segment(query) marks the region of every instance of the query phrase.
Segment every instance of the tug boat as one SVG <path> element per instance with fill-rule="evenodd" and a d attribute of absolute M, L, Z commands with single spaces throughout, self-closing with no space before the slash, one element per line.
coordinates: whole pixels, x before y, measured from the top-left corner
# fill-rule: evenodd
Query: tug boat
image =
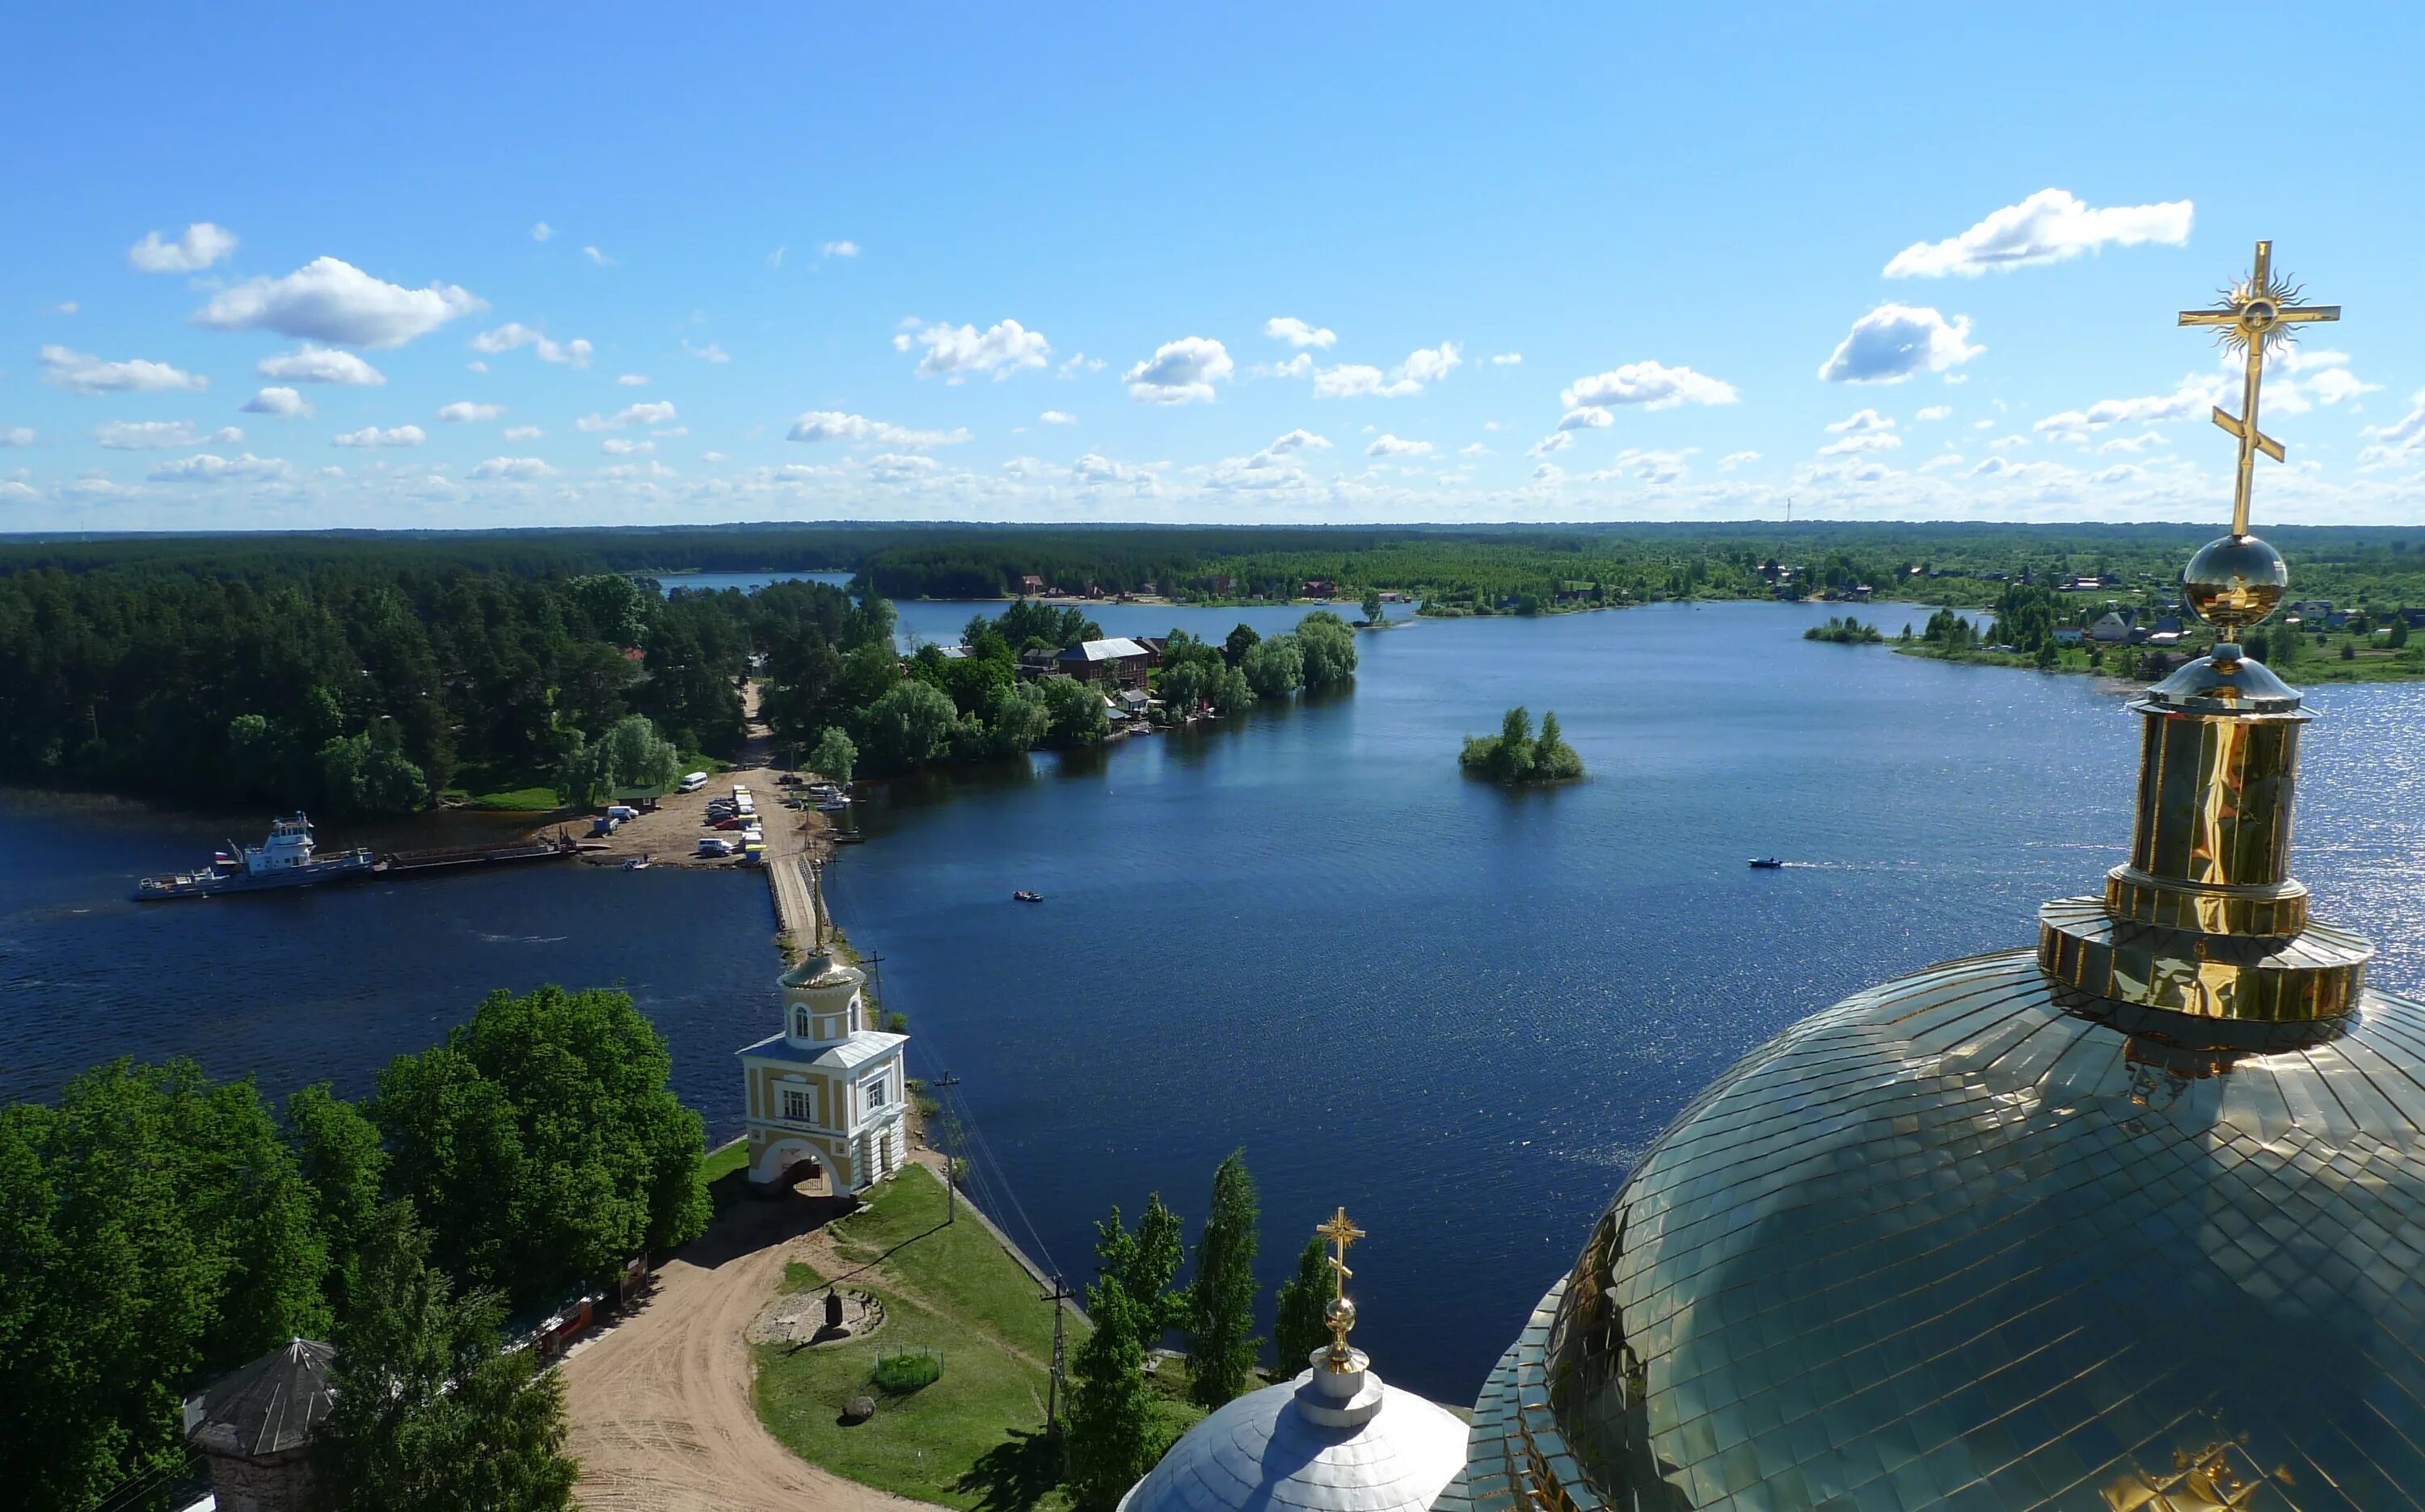
<path fill-rule="evenodd" d="M 142 879 L 135 894 L 136 900 L 157 900 L 316 884 L 372 876 L 377 864 L 367 847 L 317 855 L 313 825 L 300 810 L 291 817 L 274 820 L 262 846 L 239 849 L 232 842 L 216 855 L 206 869 Z"/>

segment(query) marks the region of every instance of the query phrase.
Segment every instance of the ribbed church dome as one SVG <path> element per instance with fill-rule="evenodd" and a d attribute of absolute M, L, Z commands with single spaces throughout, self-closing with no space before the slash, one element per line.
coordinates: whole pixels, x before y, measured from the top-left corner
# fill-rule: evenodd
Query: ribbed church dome
<path fill-rule="evenodd" d="M 2094 895 L 2045 904 L 2037 947 L 1949 963 L 1845 999 L 1748 1055 L 1693 1104 L 1643 1158 L 1482 1393 L 1472 1431 L 1474 1506 L 1652 1512 L 1689 1508 L 2139 1512 L 2373 1509 L 2425 1505 L 2425 1006 L 2365 989 L 2368 942 L 2316 921 L 2288 864 L 2304 700 L 2236 643 L 2283 599 L 2288 569 L 2246 527 L 2250 454 L 2282 454 L 2256 427 L 2261 358 L 2277 323 L 2337 315 L 2283 302 L 2259 243 L 2256 275 L 2193 324 L 2235 328 L 2248 359 L 2234 530 L 2192 559 L 2183 596 L 2217 629 L 2218 644 L 2142 696 L 2138 800 L 2129 856 Z"/>
<path fill-rule="evenodd" d="M 1162 1460 L 1120 1503 L 1121 1512 L 1426 1512 L 1467 1462 L 1467 1428 L 1459 1418 L 1420 1395 L 1387 1386 L 1358 1365 L 1349 1379 L 1317 1369 L 1234 1399 L 1188 1430 Z"/>

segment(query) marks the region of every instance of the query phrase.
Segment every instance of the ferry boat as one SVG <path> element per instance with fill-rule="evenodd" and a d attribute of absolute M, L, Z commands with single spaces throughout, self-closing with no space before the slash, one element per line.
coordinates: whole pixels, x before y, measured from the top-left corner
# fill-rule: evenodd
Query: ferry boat
<path fill-rule="evenodd" d="M 370 876 L 377 866 L 372 851 L 362 847 L 319 856 L 309 819 L 299 811 L 290 818 L 275 820 L 262 846 L 239 849 L 233 844 L 217 854 L 207 869 L 143 879 L 135 895 L 136 900 L 154 900 L 313 884 Z"/>

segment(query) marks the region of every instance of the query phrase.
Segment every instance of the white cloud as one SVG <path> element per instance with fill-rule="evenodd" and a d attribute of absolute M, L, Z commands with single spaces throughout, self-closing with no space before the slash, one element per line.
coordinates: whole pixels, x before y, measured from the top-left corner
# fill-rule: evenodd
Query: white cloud
<path fill-rule="evenodd" d="M 1462 456 L 1473 457 L 1492 455 L 1497 454 L 1477 440 L 1460 449 L 1458 454 Z"/>
<path fill-rule="evenodd" d="M 260 376 L 286 381 L 356 385 L 380 385 L 386 383 L 385 375 L 354 353 L 322 347 L 307 346 L 296 352 L 273 355 L 261 360 L 255 369 Z"/>
<path fill-rule="evenodd" d="M 1945 453 L 1930 458 L 1919 464 L 1918 470 L 1923 473 L 1942 470 L 1962 466 L 1966 459 L 1958 454 Z"/>
<path fill-rule="evenodd" d="M 350 448 L 377 448 L 419 446 L 426 440 L 426 434 L 418 425 L 408 424 L 387 429 L 370 426 L 358 431 L 339 434 L 332 438 L 332 445 Z"/>
<path fill-rule="evenodd" d="M 642 439 L 638 440 L 610 436 L 602 444 L 602 449 L 605 454 L 613 455 L 637 455 L 653 454 L 655 448 L 654 441 Z"/>
<path fill-rule="evenodd" d="M 906 483 L 921 481 L 938 470 L 938 464 L 931 458 L 919 455 L 900 454 L 879 454 L 868 459 L 867 468 L 870 476 L 880 482 Z"/>
<path fill-rule="evenodd" d="M 2218 374 L 2192 374 L 2172 394 L 2101 400 L 2082 410 L 2062 411 L 2035 422 L 2033 430 L 2055 440 L 2086 441 L 2095 433 L 2118 425 L 2200 418 L 2222 398 L 2226 384 Z"/>
<path fill-rule="evenodd" d="M 1825 428 L 1830 434 L 1841 435 L 1857 434 L 1895 430 L 1897 422 L 1892 419 L 1882 415 L 1875 409 L 1866 407 L 1855 412 L 1845 420 L 1828 424 Z"/>
<path fill-rule="evenodd" d="M 2134 437 L 2114 438 L 2105 442 L 2096 449 L 2101 454 L 2135 454 L 2169 444 L 2167 438 L 2159 433 L 2151 430 Z"/>
<path fill-rule="evenodd" d="M 1332 444 L 1327 438 L 1299 427 L 1277 438 L 1264 450 L 1272 455 L 1292 455 L 1330 449 Z"/>
<path fill-rule="evenodd" d="M 2015 434 L 2009 434 L 1994 438 L 1988 443 L 1990 449 L 1996 451 L 2006 451 L 2029 445 L 2029 438 Z"/>
<path fill-rule="evenodd" d="M 1555 489 L 1563 485 L 1566 477 L 1565 470 L 1553 463 L 1542 461 L 1536 467 L 1531 476 L 1531 482 L 1534 485 L 1545 488 Z"/>
<path fill-rule="evenodd" d="M 1313 372 L 1313 392 L 1318 398 L 1341 398 L 1363 396 L 1407 397 L 1422 392 L 1426 383 L 1438 381 L 1462 363 L 1461 349 L 1456 342 L 1444 342 L 1437 348 L 1418 349 L 1388 375 L 1369 365 L 1348 364 Z M 1280 371 L 1291 375 L 1300 375 L 1305 370 L 1303 355 Z"/>
<path fill-rule="evenodd" d="M 787 245 L 778 247 L 766 256 L 766 265 L 771 269 L 780 269 L 788 250 Z"/>
<path fill-rule="evenodd" d="M 2108 468 L 2091 476 L 2088 481 L 2093 485 L 2112 485 L 2134 480 L 2144 476 L 2144 470 L 2134 464 L 2122 464 Z"/>
<path fill-rule="evenodd" d="M 27 484 L 13 479 L 0 480 L 0 500 L 26 502 L 31 502 L 40 498 L 38 491 Z"/>
<path fill-rule="evenodd" d="M 1072 466 L 1072 476 L 1079 484 L 1098 487 L 1113 485 L 1129 485 L 1137 497 L 1156 497 L 1162 492 L 1156 473 L 1143 467 L 1120 462 L 1090 452 L 1079 458 Z"/>
<path fill-rule="evenodd" d="M 1873 452 L 1900 449 L 1903 443 L 1902 438 L 1893 432 L 1881 430 L 1851 433 L 1819 448 L 1816 454 L 1823 457 L 1849 455 Z"/>
<path fill-rule="evenodd" d="M 1089 358 L 1083 351 L 1074 354 L 1056 370 L 1056 377 L 1070 378 L 1082 372 L 1100 372 L 1106 364 L 1102 358 Z"/>
<path fill-rule="evenodd" d="M 1077 423 L 1075 417 L 1066 412 L 1058 410 L 1046 410 L 1039 417 L 1041 423 L 1063 425 L 1068 425 Z"/>
<path fill-rule="evenodd" d="M 2382 385 L 2364 383 L 2344 368 L 2330 368 L 2318 373 L 2304 385 L 2305 390 L 2314 398 L 2327 405 L 2336 405 L 2344 400 L 2381 390 Z"/>
<path fill-rule="evenodd" d="M 530 481 L 556 475 L 557 470 L 537 457 L 512 457 L 499 456 L 485 460 L 472 469 L 468 476 L 474 480 L 504 479 L 521 481 Z"/>
<path fill-rule="evenodd" d="M 678 477 L 680 474 L 661 462 L 650 460 L 641 463 L 626 463 L 602 467 L 595 470 L 593 475 L 600 479 L 612 481 L 649 480 L 661 480 Z"/>
<path fill-rule="evenodd" d="M 1274 317 L 1266 322 L 1263 333 L 1270 339 L 1286 342 L 1295 348 L 1312 347 L 1326 350 L 1332 347 L 1337 340 L 1336 333 L 1328 328 L 1315 327 L 1298 317 Z"/>
<path fill-rule="evenodd" d="M 466 364 L 468 372 L 484 374 L 490 372 L 489 364 L 485 360 L 474 359 Z"/>
<path fill-rule="evenodd" d="M 901 331 L 892 338 L 895 350 L 906 352 L 920 344 L 927 348 L 915 371 L 919 377 L 944 377 L 948 383 L 961 383 L 970 373 L 990 374 L 998 382 L 1021 370 L 1044 367 L 1052 349 L 1043 333 L 1027 329 L 1017 321 L 1005 319 L 980 333 L 972 326 L 954 326 L 942 322 Z"/>
<path fill-rule="evenodd" d="M 264 481 L 285 477 L 290 469 L 284 460 L 260 457 L 248 453 L 230 459 L 210 454 L 201 454 L 158 467 L 146 475 L 151 481 L 212 483 L 229 481 Z"/>
<path fill-rule="evenodd" d="M 1431 454 L 1435 449 L 1433 443 L 1426 441 L 1404 439 L 1386 432 L 1369 444 L 1364 454 L 1369 457 L 1394 456 L 1421 456 Z"/>
<path fill-rule="evenodd" d="M 647 375 L 636 374 L 626 374 L 618 376 L 616 380 L 618 386 L 628 387 L 638 387 L 647 385 L 650 380 Z"/>
<path fill-rule="evenodd" d="M 710 451 L 702 454 L 702 460 L 711 464 L 718 464 L 731 460 L 727 454 L 717 451 Z"/>
<path fill-rule="evenodd" d="M 1978 276 L 1990 268 L 2004 269 L 2060 261 L 2112 244 L 2129 247 L 2148 242 L 2177 246 L 2187 243 L 2194 209 L 2189 200 L 2102 209 L 2091 208 L 2066 191 L 2049 187 L 1994 213 L 1957 236 L 1940 242 L 1915 244 L 1895 256 L 1884 269 L 1886 277 Z"/>
<path fill-rule="evenodd" d="M 207 388 L 208 380 L 168 364 L 137 358 L 112 362 L 57 345 L 46 345 L 39 349 L 46 381 L 55 386 L 86 394 L 200 390 Z"/>
<path fill-rule="evenodd" d="M 442 406 L 437 412 L 437 419 L 442 422 L 485 422 L 496 419 L 504 413 L 504 406 L 499 404 L 458 401 Z"/>
<path fill-rule="evenodd" d="M 288 387 L 265 387 L 239 408 L 244 412 L 265 414 L 288 420 L 309 418 L 314 413 L 314 406 L 296 390 Z"/>
<path fill-rule="evenodd" d="M 854 258 L 859 255 L 861 248 L 853 241 L 847 239 L 827 242 L 821 247 L 822 255 L 828 258 Z"/>
<path fill-rule="evenodd" d="M 683 343 L 685 351 L 699 359 L 714 364 L 722 364 L 731 361 L 730 356 L 718 343 L 712 342 L 703 346 L 694 347 L 686 339 Z"/>
<path fill-rule="evenodd" d="M 0 426 L 0 447 L 28 447 L 34 444 L 37 435 L 31 428 L 17 426 Z"/>
<path fill-rule="evenodd" d="M 1522 354 L 1515 352 L 1508 352 L 1491 356 L 1488 360 L 1492 365 L 1504 366 L 1521 365 L 1523 358 Z"/>
<path fill-rule="evenodd" d="M 1613 412 L 1602 406 L 1580 406 L 1567 411 L 1560 420 L 1557 429 L 1562 431 L 1606 428 L 1615 423 Z"/>
<path fill-rule="evenodd" d="M 686 438 L 690 433 L 687 425 L 674 425 L 652 429 L 650 435 L 662 438 Z"/>
<path fill-rule="evenodd" d="M 1150 358 L 1139 362 L 1121 374 L 1132 399 L 1141 403 L 1176 404 L 1214 401 L 1214 384 L 1231 378 L 1235 365 L 1220 341 L 1192 336 L 1160 345 Z"/>
<path fill-rule="evenodd" d="M 586 368 L 594 348 L 586 338 L 558 343 L 535 329 L 517 322 L 476 335 L 471 344 L 474 350 L 493 356 L 530 345 L 542 361 Z"/>
<path fill-rule="evenodd" d="M 436 284 L 413 290 L 380 280 L 340 260 L 323 256 L 282 279 L 255 279 L 220 292 L 191 318 L 193 324 L 217 329 L 263 329 L 311 341 L 378 348 L 398 346 L 450 321 L 484 308 L 486 303 L 458 286 Z"/>
<path fill-rule="evenodd" d="M 1739 395 L 1731 385 L 1685 367 L 1668 367 L 1654 360 L 1645 360 L 1577 380 L 1561 393 L 1561 404 L 1567 409 L 1639 405 L 1647 410 L 1662 410 L 1688 404 L 1710 406 L 1736 403 Z"/>
<path fill-rule="evenodd" d="M 1658 485 L 1669 485 L 1682 481 L 1688 471 L 1687 460 L 1698 449 L 1649 450 L 1628 448 L 1618 454 L 1608 468 L 1583 475 L 1580 481 L 1590 483 L 1638 481 Z"/>
<path fill-rule="evenodd" d="M 1731 471 L 1741 467 L 1760 459 L 1761 454 L 1756 451 L 1740 451 L 1727 454 L 1720 459 L 1718 465 L 1720 471 Z"/>
<path fill-rule="evenodd" d="M 542 219 L 534 226 L 531 233 L 534 240 L 544 243 L 554 235 L 554 229 Z"/>
<path fill-rule="evenodd" d="M 519 425 L 506 428 L 502 433 L 503 438 L 509 440 L 522 440 L 542 438 L 545 433 L 542 428 L 535 425 Z"/>
<path fill-rule="evenodd" d="M 676 420 L 676 406 L 669 401 L 635 402 L 610 417 L 594 413 L 576 421 L 577 427 L 586 432 L 621 429 L 633 424 L 660 424 Z"/>
<path fill-rule="evenodd" d="M 1921 422 L 1932 422 L 1949 418 L 1952 412 L 1951 406 L 1939 405 L 1922 406 L 1915 415 L 1915 421 Z"/>
<path fill-rule="evenodd" d="M 48 312 L 60 315 L 75 315 L 81 307 L 77 301 L 69 300 L 60 302 L 50 307 Z"/>
<path fill-rule="evenodd" d="M 1544 438 L 1528 450 L 1527 455 L 1536 458 L 1543 458 L 1566 450 L 1574 444 L 1574 436 L 1570 430 L 1560 429 Z"/>
<path fill-rule="evenodd" d="M 916 448 L 964 443 L 972 438 L 965 428 L 949 431 L 923 431 L 841 411 L 813 411 L 801 414 L 787 434 L 787 440 L 811 443 L 833 440 L 877 443 L 891 446 Z"/>
<path fill-rule="evenodd" d="M 1969 470 L 1969 476 L 1991 476 L 2007 473 L 2015 466 L 2001 455 L 1998 455 L 1983 459 Z"/>
<path fill-rule="evenodd" d="M 1979 355 L 1985 348 L 1967 342 L 1971 324 L 1967 316 L 1956 316 L 1950 322 L 1933 308 L 1883 304 L 1859 319 L 1818 373 L 1823 381 L 1895 384 L 1922 372 L 1944 372 Z"/>
<path fill-rule="evenodd" d="M 617 266 L 616 260 L 604 253 L 597 246 L 585 246 L 582 252 L 595 266 Z"/>
<path fill-rule="evenodd" d="M 2360 454 L 2361 464 L 2379 465 L 2408 462 L 2425 453 L 2425 390 L 2421 390 L 2411 399 L 2412 408 L 2403 418 L 2388 426 L 2366 428 L 2364 434 L 2375 441 Z"/>
<path fill-rule="evenodd" d="M 191 273 L 201 271 L 233 253 L 238 244 L 235 234 L 210 222 L 191 223 L 175 242 L 164 242 L 157 231 L 148 231 L 143 239 L 129 249 L 128 260 L 133 266 L 147 273 Z"/>
<path fill-rule="evenodd" d="M 199 432 L 189 421 L 166 422 L 117 422 L 101 423 L 93 431 L 94 439 L 103 447 L 114 450 L 162 450 L 240 443 L 244 438 L 243 432 L 234 426 L 224 427 L 206 435 Z"/>

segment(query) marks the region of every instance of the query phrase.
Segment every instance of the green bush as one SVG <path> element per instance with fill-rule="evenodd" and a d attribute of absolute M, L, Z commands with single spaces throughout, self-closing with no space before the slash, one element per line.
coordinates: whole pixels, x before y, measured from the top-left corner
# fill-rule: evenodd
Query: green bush
<path fill-rule="evenodd" d="M 906 1394 L 920 1390 L 939 1379 L 942 1372 L 942 1360 L 939 1351 L 923 1350 L 886 1356 L 879 1355 L 874 1370 L 874 1382 L 881 1390 L 892 1394 Z"/>

